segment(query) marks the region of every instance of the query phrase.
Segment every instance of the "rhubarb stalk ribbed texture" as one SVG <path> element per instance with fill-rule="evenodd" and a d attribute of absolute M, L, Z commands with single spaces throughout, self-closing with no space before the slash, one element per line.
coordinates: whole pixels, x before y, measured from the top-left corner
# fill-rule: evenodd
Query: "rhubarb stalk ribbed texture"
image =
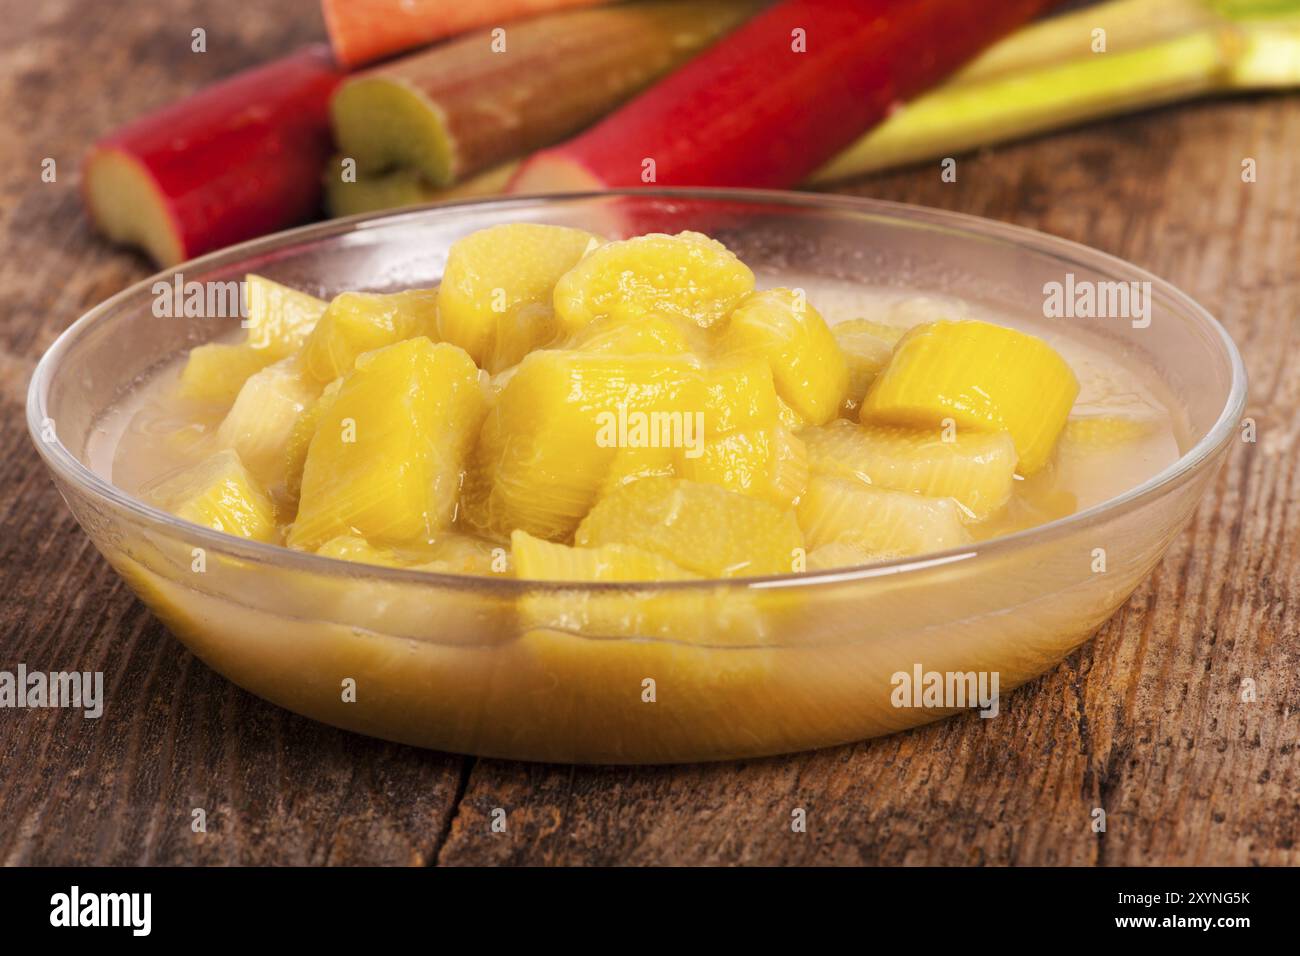
<path fill-rule="evenodd" d="M 797 184 L 905 100 L 935 85 L 989 44 L 1055 4 L 1058 0 L 1006 0 L 988 4 L 957 0 L 785 0 L 755 18 L 584 133 L 527 161 L 511 186 L 515 192 L 642 185 L 789 187 Z"/>

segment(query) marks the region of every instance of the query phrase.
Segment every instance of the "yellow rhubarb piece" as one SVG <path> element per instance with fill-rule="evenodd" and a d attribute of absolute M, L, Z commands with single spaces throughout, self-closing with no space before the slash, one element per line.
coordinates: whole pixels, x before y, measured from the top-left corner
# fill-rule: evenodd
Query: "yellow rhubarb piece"
<path fill-rule="evenodd" d="M 780 417 L 779 402 L 771 368 L 763 358 L 750 356 L 724 357 L 700 370 L 700 380 L 703 388 L 702 403 L 706 435 L 710 438 L 739 430 L 776 424 Z"/>
<path fill-rule="evenodd" d="M 254 350 L 265 350 L 277 360 L 287 357 L 301 348 L 327 308 L 327 303 L 319 298 L 250 273 L 245 280 L 247 343 Z"/>
<path fill-rule="evenodd" d="M 323 385 L 350 371 L 358 355 L 418 336 L 436 338 L 437 294 L 436 290 L 415 289 L 394 293 L 344 292 L 333 299 L 305 343 L 304 356 L 307 372 Z"/>
<path fill-rule="evenodd" d="M 251 273 L 246 277 L 243 287 L 245 317 L 242 323 L 247 330 L 239 343 L 209 343 L 192 349 L 180 378 L 180 395 L 190 400 L 226 405 L 234 401 L 246 380 L 256 372 L 289 356 L 302 346 L 326 307 L 324 301 Z"/>
<path fill-rule="evenodd" d="M 562 277 L 555 286 L 554 305 L 563 327 L 571 333 L 603 318 L 625 319 L 654 314 L 681 319 L 706 329 L 722 321 L 754 286 L 754 274 L 722 244 L 700 233 L 684 232 L 677 235 L 649 234 L 607 244 L 593 251 Z"/>
<path fill-rule="evenodd" d="M 582 230 L 548 225 L 524 223 L 495 226 L 475 232 L 452 244 L 438 295 L 438 329 L 442 339 L 465 349 L 477 363 L 494 373 L 519 361 L 526 353 L 552 339 L 557 328 L 552 312 L 552 297 L 557 281 L 601 242 L 599 238 Z"/>
<path fill-rule="evenodd" d="M 842 410 L 855 417 L 868 388 L 890 359 L 894 346 L 903 333 L 902 329 L 866 319 L 854 319 L 837 324 L 830 329 L 845 359 L 848 370 L 848 385 Z"/>
<path fill-rule="evenodd" d="M 318 421 L 305 461 L 298 515 L 289 534 L 289 546 L 311 550 L 341 534 L 359 534 L 377 547 L 428 542 L 453 521 L 464 464 L 486 408 L 476 366 L 462 349 L 418 337 L 361 355 Z"/>
<path fill-rule="evenodd" d="M 699 577 L 661 555 L 625 544 L 611 544 L 598 547 L 573 547 L 546 541 L 517 530 L 511 534 L 511 550 L 516 575 L 520 580 L 551 581 L 618 582 L 688 580 Z"/>
<path fill-rule="evenodd" d="M 550 540 L 566 540 L 593 503 L 619 448 L 668 447 L 698 425 L 694 414 L 700 407 L 698 364 L 686 357 L 592 354 L 563 350 L 542 350 L 529 355 L 508 380 L 489 412 L 467 478 L 462 511 L 471 528 L 501 539 L 517 528 Z"/>
<path fill-rule="evenodd" d="M 758 498 L 729 491 L 718 486 L 679 479 L 648 478 L 618 487 L 595 505 L 576 531 L 575 542 L 579 547 L 597 547 L 610 544 L 628 544 L 673 560 L 689 571 L 707 577 L 733 577 L 788 573 L 804 542 L 793 513 Z"/>
<path fill-rule="evenodd" d="M 822 424 L 837 415 L 849 388 L 849 372 L 847 363 L 834 336 L 819 313 L 807 301 L 802 290 L 779 288 L 754 293 L 739 304 L 731 316 L 722 339 L 722 348 L 727 354 L 756 356 L 766 359 L 770 365 L 778 394 L 794 411 L 811 424 Z"/>
<path fill-rule="evenodd" d="M 287 489 L 290 460 L 285 451 L 298 420 L 317 400 L 321 392 L 320 384 L 303 374 L 300 357 L 292 356 L 267 367 L 249 377 L 218 429 L 217 439 L 220 446 L 235 449 L 244 464 L 263 486 L 275 492 Z"/>
<path fill-rule="evenodd" d="M 283 450 L 285 465 L 285 486 L 288 496 L 295 501 L 299 497 L 303 472 L 310 444 L 316 432 L 317 425 L 334 400 L 344 380 L 340 377 L 324 387 L 317 399 L 306 408 L 296 419 L 286 438 Z"/>
<path fill-rule="evenodd" d="M 739 493 L 758 496 L 786 510 L 797 502 L 805 489 L 809 473 L 808 457 L 804 442 L 782 426 L 777 425 L 733 432 L 705 442 L 697 455 L 694 449 L 679 449 L 676 453 L 675 474 L 681 478 L 708 483 Z"/>
<path fill-rule="evenodd" d="M 839 418 L 829 424 L 800 433 L 806 445 L 809 464 L 814 473 L 855 479 L 876 487 L 934 497 L 951 497 L 958 502 L 971 520 L 981 521 L 1003 508 L 1012 494 L 1016 461 L 1015 447 L 1008 433 L 936 428 L 929 429 L 875 424 L 859 425 Z"/>
<path fill-rule="evenodd" d="M 797 412 L 782 400 L 778 399 L 778 422 L 793 432 L 799 432 L 808 425 L 807 421 Z"/>
<path fill-rule="evenodd" d="M 520 308 L 503 317 L 496 328 L 492 346 L 481 366 L 493 376 L 514 367 L 531 351 L 553 344 L 558 337 L 558 324 L 551 308 Z"/>
<path fill-rule="evenodd" d="M 1009 432 L 1017 450 L 1019 473 L 1027 476 L 1039 470 L 1047 461 L 1079 391 L 1077 379 L 1065 360 L 1041 339 L 1013 329 L 979 321 L 941 321 L 915 327 L 900 340 L 888 365 L 876 378 L 861 407 L 861 420 L 934 428 L 949 420 L 959 428 Z"/>
<path fill-rule="evenodd" d="M 595 592 L 567 589 L 540 589 L 521 598 L 520 607 L 524 628 L 561 632 L 592 638 L 630 638 L 666 644 L 672 656 L 684 655 L 683 664 L 690 663 L 696 645 L 760 645 L 765 642 L 765 628 L 757 608 L 747 595 L 706 588 L 628 591 L 612 589 Z M 517 530 L 511 539 L 513 561 L 518 577 L 523 580 L 583 584 L 589 583 L 678 582 L 700 580 L 698 576 L 663 556 L 631 545 L 611 544 L 592 548 L 572 547 L 539 539 Z M 700 677 L 717 679 L 717 672 L 710 673 L 704 660 L 697 663 L 705 669 Z M 627 647 L 626 654 L 644 654 L 644 643 L 635 650 Z M 658 667 L 642 676 L 666 676 Z"/>
<path fill-rule="evenodd" d="M 233 402 L 249 377 L 276 361 L 275 357 L 265 350 L 253 350 L 242 342 L 236 344 L 217 342 L 197 346 L 191 349 L 180 375 L 178 389 L 179 395 L 186 400 L 228 406 Z"/>
<path fill-rule="evenodd" d="M 851 479 L 814 475 L 798 507 L 798 519 L 811 550 L 835 543 L 854 545 L 873 557 L 912 556 L 968 544 L 972 540 L 962 521 L 960 510 L 953 499 L 927 497 L 909 492 L 880 489 Z"/>
<path fill-rule="evenodd" d="M 642 354 L 678 355 L 696 351 L 701 343 L 692 338 L 689 328 L 681 321 L 658 315 L 645 315 L 632 317 L 620 317 L 596 322 L 578 331 L 572 339 L 570 347 L 576 350 L 629 355 Z"/>
<path fill-rule="evenodd" d="M 274 542 L 277 538 L 275 506 L 270 497 L 243 465 L 236 451 L 225 449 L 195 465 L 142 490 L 141 498 L 187 521 L 232 535 L 262 542 Z"/>
<path fill-rule="evenodd" d="M 650 477 L 673 477 L 676 472 L 676 460 L 679 453 L 675 448 L 619 448 L 614 456 L 599 490 L 599 496 L 604 496 L 619 486 Z"/>

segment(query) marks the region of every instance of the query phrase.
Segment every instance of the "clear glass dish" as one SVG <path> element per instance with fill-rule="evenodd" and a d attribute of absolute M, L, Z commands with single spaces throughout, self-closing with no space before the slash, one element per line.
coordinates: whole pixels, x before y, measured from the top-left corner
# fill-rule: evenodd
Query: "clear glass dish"
<path fill-rule="evenodd" d="M 426 747 L 505 758 L 602 763 L 671 762 L 758 756 L 831 745 L 895 731 L 951 714 L 952 707 L 894 707 L 895 673 L 997 673 L 1001 694 L 1045 671 L 1085 640 L 1121 605 L 1186 524 L 1234 438 L 1246 394 L 1245 372 L 1234 344 L 1206 311 L 1168 283 L 1109 255 L 1021 228 L 929 209 L 850 198 L 774 192 L 645 190 L 471 202 L 313 225 L 223 250 L 138 283 L 88 312 L 58 339 L 35 370 L 28 399 L 28 427 L 64 498 L 95 545 L 138 595 L 199 658 L 249 691 L 304 715 L 351 730 Z M 953 294 L 1009 315 L 1042 313 L 1044 284 L 1073 273 L 1077 281 L 1150 281 L 1153 319 L 1145 329 L 1117 319 L 1063 319 L 1158 373 L 1181 406 L 1186 434 L 1181 459 L 1123 495 L 1060 520 L 964 549 L 831 572 L 701 583 L 578 586 L 450 576 L 366 566 L 244 541 L 180 521 L 122 492 L 92 460 L 104 413 L 135 385 L 191 347 L 230 329 L 213 319 L 156 318 L 151 310 L 155 281 L 235 281 L 251 270 L 322 296 L 346 289 L 386 289 L 437 282 L 449 244 L 469 232 L 498 223 L 530 221 L 604 230 L 631 219 L 640 231 L 698 229 L 721 237 L 761 275 L 795 271 L 883 286 Z M 640 638 L 618 623 L 650 601 L 677 609 L 684 628 L 673 640 Z M 1106 549 L 1106 571 L 1096 572 L 1096 548 Z"/>

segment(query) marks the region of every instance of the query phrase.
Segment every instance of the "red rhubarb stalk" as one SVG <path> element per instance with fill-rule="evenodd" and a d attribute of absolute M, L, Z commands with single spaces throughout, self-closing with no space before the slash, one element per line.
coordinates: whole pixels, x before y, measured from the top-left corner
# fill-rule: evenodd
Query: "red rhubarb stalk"
<path fill-rule="evenodd" d="M 490 31 L 477 31 L 346 78 L 330 102 L 334 134 L 340 153 L 355 160 L 359 172 L 369 175 L 404 168 L 418 169 L 430 186 L 444 186 L 515 157 L 561 141 L 618 106 L 751 15 L 758 5 L 754 0 L 654 0 L 599 9 L 569 11 L 532 19 L 511 27 L 506 45 L 494 53 Z"/>
<path fill-rule="evenodd" d="M 974 3 L 969 0 L 785 0 L 757 16 L 583 134 L 528 159 L 510 186 L 513 193 L 642 185 L 792 187 L 888 114 L 892 107 L 942 80 L 990 43 L 1051 6 L 1059 0 L 1002 0 L 996 3 Z"/>
<path fill-rule="evenodd" d="M 110 239 L 142 247 L 159 264 L 168 265 L 306 220 L 319 210 L 322 192 L 321 171 L 332 151 L 327 103 L 340 75 L 327 48 L 316 46 L 225 80 L 138 120 L 97 142 L 85 160 L 82 185 L 85 201 L 95 223 Z"/>
<path fill-rule="evenodd" d="M 596 5 L 608 0 L 322 0 L 322 11 L 337 61 L 349 69 L 403 50 L 423 45 L 482 26 L 501 26 L 511 21 L 571 7 Z"/>

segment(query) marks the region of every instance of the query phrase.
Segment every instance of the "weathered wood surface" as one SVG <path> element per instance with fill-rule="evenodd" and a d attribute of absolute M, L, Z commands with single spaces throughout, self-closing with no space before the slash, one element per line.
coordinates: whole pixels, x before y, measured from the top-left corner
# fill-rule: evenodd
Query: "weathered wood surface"
<path fill-rule="evenodd" d="M 77 529 L 31 449 L 21 415 L 26 382 L 38 354 L 82 311 L 148 271 L 144 261 L 98 242 L 83 220 L 76 191 L 78 157 L 97 133 L 207 81 L 323 35 L 313 0 L 212 6 L 197 0 L 110 3 L 16 0 L 0 23 L 0 522 L 0 668 L 103 669 L 110 705 L 98 722 L 66 711 L 0 711 L 0 863 L 791 863 L 1300 864 L 1300 676 L 1297 437 L 1300 390 L 1300 97 L 1260 96 L 1171 108 L 961 159 L 957 183 L 941 183 L 937 165 L 869 178 L 849 191 L 970 212 L 1045 230 L 1124 256 L 1180 284 L 1222 318 L 1246 354 L 1259 443 L 1237 447 L 1192 526 L 1123 610 L 1064 665 L 1010 697 L 1003 720 L 957 719 L 891 738 L 786 758 L 697 767 L 590 769 L 473 760 L 385 744 L 313 724 L 241 692 L 192 658 L 126 590 Z M 208 53 L 189 52 L 190 30 L 206 27 Z M 808 833 L 791 833 L 791 809 L 807 809 Z M 1258 682 L 1258 702 L 1238 700 L 1243 676 Z M 42 158 L 57 159 L 58 182 L 41 183 Z M 208 833 L 191 833 L 192 809 L 206 809 Z M 1258 182 L 1241 182 L 1242 158 L 1257 160 Z M 508 811 L 507 832 L 490 832 L 495 807 Z M 1093 807 L 1108 812 L 1105 834 L 1091 831 Z"/>

